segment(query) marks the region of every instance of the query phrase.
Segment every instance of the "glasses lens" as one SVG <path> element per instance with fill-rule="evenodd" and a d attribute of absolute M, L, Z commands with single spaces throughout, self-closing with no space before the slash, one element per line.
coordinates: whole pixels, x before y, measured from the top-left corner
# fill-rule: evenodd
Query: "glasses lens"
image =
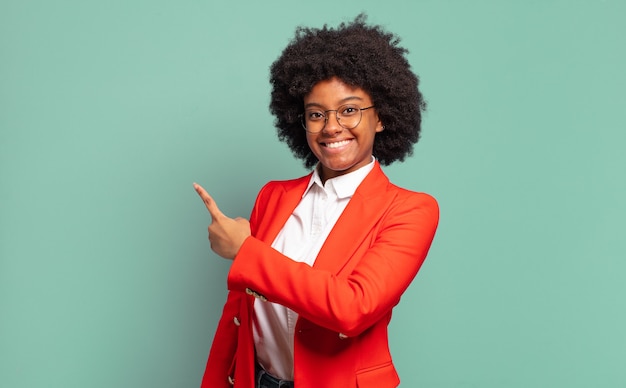
<path fill-rule="evenodd" d="M 322 131 L 326 125 L 328 120 L 328 115 L 332 115 L 334 113 L 339 124 L 346 129 L 353 129 L 360 123 L 362 116 L 361 108 L 355 105 L 344 105 L 335 110 L 331 110 L 323 111 L 319 109 L 312 109 L 306 110 L 302 116 L 302 126 L 309 132 L 315 133 Z"/>
<path fill-rule="evenodd" d="M 337 108 L 337 118 L 341 126 L 347 129 L 352 129 L 356 127 L 360 123 L 361 117 L 361 109 L 354 105 L 345 105 Z"/>
<path fill-rule="evenodd" d="M 307 109 L 302 116 L 302 124 L 305 129 L 310 132 L 320 132 L 324 127 L 326 123 L 326 115 L 324 111 L 317 109 Z"/>

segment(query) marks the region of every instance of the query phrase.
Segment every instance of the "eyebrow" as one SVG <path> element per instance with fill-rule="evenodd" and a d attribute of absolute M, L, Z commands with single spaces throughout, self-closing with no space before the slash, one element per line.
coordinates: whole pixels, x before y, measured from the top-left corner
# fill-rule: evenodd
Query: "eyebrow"
<path fill-rule="evenodd" d="M 357 96 L 349 96 L 344 98 L 339 101 L 339 106 L 343 105 L 344 104 L 349 101 L 356 100 L 362 101 L 365 100 L 361 97 Z M 313 102 L 305 104 L 304 108 L 315 107 L 324 107 L 323 105 L 315 102 Z"/>

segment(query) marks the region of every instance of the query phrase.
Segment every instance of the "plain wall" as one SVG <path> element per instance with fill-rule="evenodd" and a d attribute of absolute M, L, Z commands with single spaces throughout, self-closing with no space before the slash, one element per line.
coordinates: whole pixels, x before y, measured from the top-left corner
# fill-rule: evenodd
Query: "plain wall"
<path fill-rule="evenodd" d="M 226 291 L 228 263 L 211 252 L 205 230 L 211 219 L 191 186 L 195 180 L 208 188 L 226 215 L 248 216 L 258 189 L 268 180 L 291 178 L 308 173 L 276 137 L 269 106 L 268 68 L 299 26 L 334 26 L 365 11 L 372 21 L 400 35 L 429 106 L 414 157 L 385 169 L 392 181 L 409 189 L 431 193 L 441 202 L 441 223 L 428 259 L 396 310 L 390 328 L 391 349 L 404 387 L 454 388 L 603 387 L 626 386 L 626 311 L 625 166 L 626 2 L 622 1 L 294 1 L 5 1 L 0 2 L 0 386 L 10 388 L 51 387 L 198 387 Z"/>

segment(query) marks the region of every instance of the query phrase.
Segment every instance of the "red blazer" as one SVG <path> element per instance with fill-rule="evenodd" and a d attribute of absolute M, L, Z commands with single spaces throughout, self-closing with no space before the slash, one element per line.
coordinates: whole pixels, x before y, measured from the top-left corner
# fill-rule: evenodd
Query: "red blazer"
<path fill-rule="evenodd" d="M 397 387 L 399 378 L 393 365 L 388 346 L 387 328 L 393 308 L 416 275 L 428 252 L 438 223 L 439 211 L 435 199 L 427 194 L 411 192 L 391 184 L 377 164 L 357 189 L 323 246 L 312 267 L 292 260 L 271 248 L 271 244 L 299 202 L 310 179 L 310 175 L 295 180 L 270 182 L 260 191 L 250 218 L 252 236 L 247 238 L 233 261 L 227 280 L 229 292 L 211 349 L 201 387 L 254 387 L 255 352 L 252 331 L 253 302 L 255 297 L 284 305 L 299 314 L 294 342 L 294 379 L 296 388 L 345 387 L 376 388 Z"/>

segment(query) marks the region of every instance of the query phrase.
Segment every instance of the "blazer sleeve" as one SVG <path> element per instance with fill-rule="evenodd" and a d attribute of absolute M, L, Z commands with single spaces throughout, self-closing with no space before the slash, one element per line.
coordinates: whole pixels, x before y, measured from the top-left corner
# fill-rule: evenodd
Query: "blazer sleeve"
<path fill-rule="evenodd" d="M 356 264 L 348 274 L 336 274 L 294 261 L 275 250 L 267 243 L 251 236 L 247 238 L 235 258 L 228 275 L 228 289 L 264 296 L 267 300 L 286 306 L 313 323 L 349 336 L 356 336 L 378 321 L 394 307 L 417 273 L 427 254 L 438 224 L 439 212 L 436 200 L 427 194 L 405 192 L 394 200 L 370 234 L 369 245 L 358 250 L 356 258 L 336 258 L 336 260 L 356 260 Z M 354 219 L 356 228 L 360 220 Z"/>

